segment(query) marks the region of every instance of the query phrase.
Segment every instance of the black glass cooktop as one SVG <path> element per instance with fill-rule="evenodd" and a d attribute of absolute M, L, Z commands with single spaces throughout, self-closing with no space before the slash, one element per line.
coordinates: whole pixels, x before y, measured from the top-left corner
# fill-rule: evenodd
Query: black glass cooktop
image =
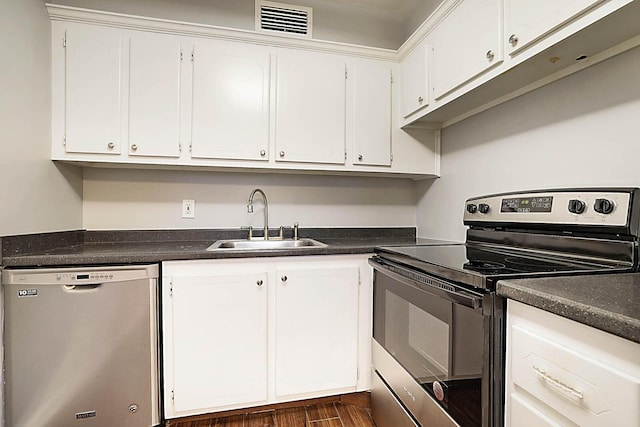
<path fill-rule="evenodd" d="M 525 277 L 603 272 L 608 272 L 627 269 L 629 267 L 591 263 L 559 257 L 550 258 L 542 255 L 536 256 L 527 252 L 511 249 L 503 251 L 459 244 L 459 245 L 385 247 L 376 248 L 376 252 L 381 258 L 408 266 L 446 279 L 479 287 L 490 288 L 498 279 Z"/>

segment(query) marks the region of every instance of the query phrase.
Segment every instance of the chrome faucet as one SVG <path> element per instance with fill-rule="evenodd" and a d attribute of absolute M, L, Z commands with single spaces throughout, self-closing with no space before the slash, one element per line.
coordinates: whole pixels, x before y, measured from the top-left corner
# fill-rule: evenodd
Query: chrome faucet
<path fill-rule="evenodd" d="M 267 198 L 265 194 L 261 189 L 258 188 L 253 190 L 250 194 L 247 207 L 247 211 L 250 213 L 253 213 L 253 199 L 255 194 L 259 192 L 262 196 L 264 201 L 264 240 L 269 240 L 268 216 L 268 203 Z"/>

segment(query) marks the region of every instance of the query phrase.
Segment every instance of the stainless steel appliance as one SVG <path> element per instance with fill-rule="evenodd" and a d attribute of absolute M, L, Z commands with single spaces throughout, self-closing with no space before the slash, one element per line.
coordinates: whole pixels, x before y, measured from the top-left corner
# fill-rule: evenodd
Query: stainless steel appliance
<path fill-rule="evenodd" d="M 6 425 L 13 427 L 127 426 L 146 427 L 160 424 L 158 377 L 157 265 L 138 266 L 49 269 L 4 270 L 2 274 L 5 305 L 5 409 Z"/>
<path fill-rule="evenodd" d="M 504 394 L 504 300 L 495 294 L 496 281 L 507 278 L 592 274 L 637 271 L 640 216 L 640 190 L 635 188 L 574 189 L 501 194 L 470 199 L 466 202 L 463 222 L 468 226 L 465 244 L 456 245 L 388 247 L 378 248 L 369 263 L 374 267 L 374 297 L 372 414 L 377 427 L 415 426 L 502 426 Z"/>

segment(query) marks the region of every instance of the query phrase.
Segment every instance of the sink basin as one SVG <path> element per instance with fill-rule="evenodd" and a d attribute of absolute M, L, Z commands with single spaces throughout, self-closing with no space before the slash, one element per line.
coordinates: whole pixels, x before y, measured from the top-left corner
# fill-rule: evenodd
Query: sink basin
<path fill-rule="evenodd" d="M 309 248 L 312 247 L 325 247 L 328 245 L 312 239 L 286 240 L 251 240 L 242 239 L 238 240 L 218 240 L 206 249 L 209 251 L 226 250 L 261 250 L 284 249 Z"/>

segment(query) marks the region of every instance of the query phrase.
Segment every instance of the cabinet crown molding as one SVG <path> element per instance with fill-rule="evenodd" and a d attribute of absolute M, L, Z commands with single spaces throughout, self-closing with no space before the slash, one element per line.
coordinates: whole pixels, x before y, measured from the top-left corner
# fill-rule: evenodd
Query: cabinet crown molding
<path fill-rule="evenodd" d="M 98 25 L 141 31 L 150 31 L 189 37 L 209 38 L 268 46 L 336 54 L 345 54 L 356 57 L 399 62 L 400 58 L 397 50 L 379 48 L 321 40 L 307 40 L 294 37 L 268 35 L 248 30 L 234 29 L 210 25 L 110 12 L 46 3 L 49 18 L 53 21 L 61 21 L 74 22 Z"/>

